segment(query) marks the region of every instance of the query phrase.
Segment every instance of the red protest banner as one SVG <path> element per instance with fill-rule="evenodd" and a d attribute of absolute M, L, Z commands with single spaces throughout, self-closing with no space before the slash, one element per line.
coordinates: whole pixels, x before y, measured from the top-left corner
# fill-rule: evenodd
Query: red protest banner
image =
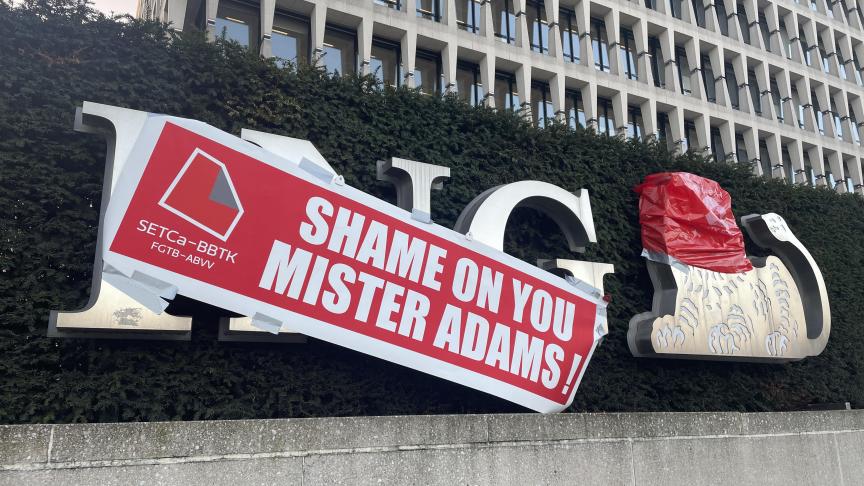
<path fill-rule="evenodd" d="M 415 221 L 405 211 L 339 182 L 316 176 L 297 165 L 206 125 L 168 117 L 150 119 L 121 175 L 106 214 L 106 262 L 128 276 L 143 275 L 176 286 L 180 294 L 267 321 L 287 323 L 297 331 L 491 393 L 539 411 L 560 411 L 570 403 L 599 337 L 594 331 L 603 314 L 603 303 L 556 276 L 437 225 Z"/>

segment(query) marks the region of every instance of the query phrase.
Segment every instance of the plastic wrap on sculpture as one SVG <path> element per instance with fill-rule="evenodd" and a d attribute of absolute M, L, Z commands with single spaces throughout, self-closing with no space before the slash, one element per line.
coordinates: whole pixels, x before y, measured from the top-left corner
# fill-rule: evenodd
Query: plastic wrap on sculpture
<path fill-rule="evenodd" d="M 684 264 L 724 273 L 737 273 L 752 270 L 752 265 L 745 255 L 743 236 L 731 211 L 731 196 L 714 181 L 690 173 L 676 172 L 651 174 L 635 190 L 640 196 L 639 211 L 644 255 L 653 260 L 665 263 L 680 262 Z"/>
<path fill-rule="evenodd" d="M 640 219 L 644 252 L 655 291 L 652 311 L 637 315 L 631 320 L 628 341 L 633 355 L 642 356 L 749 361 L 788 361 L 819 354 L 826 344 L 830 328 L 830 315 L 824 283 L 818 268 L 809 253 L 791 232 L 781 216 L 773 214 L 747 216 L 741 220 L 754 242 L 778 254 L 763 258 L 749 258 L 745 255 L 743 236 L 731 212 L 731 197 L 715 182 L 689 173 L 660 173 L 648 176 L 643 184 L 634 189 L 640 194 Z"/>

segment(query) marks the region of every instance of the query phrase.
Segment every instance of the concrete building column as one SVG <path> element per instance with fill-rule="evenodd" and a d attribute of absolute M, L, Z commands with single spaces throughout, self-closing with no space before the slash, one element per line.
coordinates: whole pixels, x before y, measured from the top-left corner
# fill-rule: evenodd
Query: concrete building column
<path fill-rule="evenodd" d="M 795 184 L 804 184 L 809 183 L 804 166 L 802 147 L 801 143 L 798 139 L 794 139 L 786 143 L 787 152 L 789 153 L 792 167 L 793 180 Z"/>
<path fill-rule="evenodd" d="M 860 141 L 864 141 L 864 99 L 859 97 L 849 99 L 849 103 L 852 113 L 857 121 L 857 124 L 852 124 L 850 119 L 850 126 L 858 133 Z"/>
<path fill-rule="evenodd" d="M 479 35 L 488 39 L 494 39 L 495 37 L 493 18 L 492 5 L 491 1 L 485 1 L 481 3 L 481 9 L 480 28 Z"/>
<path fill-rule="evenodd" d="M 770 81 L 767 64 L 763 62 L 759 62 L 753 69 L 755 75 L 759 86 L 760 99 L 763 117 L 773 120 L 776 120 L 777 113 L 774 106 L 770 89 Z"/>
<path fill-rule="evenodd" d="M 749 83 L 752 81 L 748 78 L 748 72 L 746 64 L 746 56 L 740 54 L 733 57 L 732 62 L 733 69 L 738 86 L 739 110 L 745 113 L 751 113 L 755 114 L 755 108 L 749 90 Z M 753 83 L 757 80 L 752 80 Z"/>
<path fill-rule="evenodd" d="M 682 73 L 682 77 L 689 75 L 691 92 L 691 96 L 696 99 L 706 100 L 705 90 L 701 78 L 702 74 L 701 69 L 701 55 L 698 38 L 690 38 L 685 44 L 685 51 L 689 66 L 689 73 Z"/>
<path fill-rule="evenodd" d="M 643 138 L 647 140 L 650 139 L 656 139 L 659 128 L 657 124 L 657 118 L 656 101 L 652 98 L 648 98 L 640 104 L 640 110 L 643 122 L 644 130 Z"/>
<path fill-rule="evenodd" d="M 760 155 L 759 144 L 758 131 L 756 128 L 748 127 L 743 133 L 748 162 L 750 163 L 754 174 L 758 176 L 762 176 L 762 170 L 760 162 L 759 164 L 761 153 Z"/>
<path fill-rule="evenodd" d="M 442 69 L 444 77 L 445 89 L 444 88 L 445 93 L 456 93 L 456 80 L 458 55 L 457 57 L 458 47 L 456 42 L 452 41 L 447 43 L 441 52 L 442 60 Z"/>
<path fill-rule="evenodd" d="M 168 7 L 168 16 L 166 20 L 174 31 L 179 32 L 183 31 L 185 23 L 185 16 L 187 8 L 187 0 L 174 0 L 169 2 Z"/>
<path fill-rule="evenodd" d="M 825 137 L 834 138 L 836 133 L 833 125 L 833 117 L 831 113 L 831 98 L 830 98 L 827 85 L 821 84 L 813 89 L 817 98 L 822 112 L 824 135 Z"/>
<path fill-rule="evenodd" d="M 559 21 L 559 12 L 560 14 L 559 0 L 544 0 L 545 12 L 549 28 L 548 43 L 549 55 L 557 61 L 561 61 L 563 57 L 562 41 L 561 37 Z"/>
<path fill-rule="evenodd" d="M 784 173 L 780 136 L 776 134 L 771 134 L 765 138 L 766 145 L 768 152 L 771 170 L 770 178 L 776 178 L 783 179 Z"/>
<path fill-rule="evenodd" d="M 818 133 L 816 126 L 816 120 L 812 105 L 811 94 L 808 77 L 801 77 L 796 82 L 796 87 L 800 100 L 801 106 L 803 107 L 804 123 L 804 129 L 814 133 Z"/>
<path fill-rule="evenodd" d="M 373 37 L 373 22 L 371 18 L 367 17 L 363 17 L 357 29 L 357 38 L 360 74 L 365 75 L 372 74 L 371 67 L 371 53 Z M 404 57 L 404 45 L 402 48 Z M 399 60 L 400 64 L 403 61 Z"/>
<path fill-rule="evenodd" d="M 580 54 L 581 64 L 590 68 L 594 68 L 594 57 L 592 45 L 590 18 L 590 1 L 582 0 L 576 5 L 575 12 L 575 17 L 579 31 L 580 41 Z"/>
<path fill-rule="evenodd" d="M 848 18 L 849 25 L 860 30 L 864 29 L 864 25 L 861 24 L 858 14 L 858 9 L 861 8 L 860 2 L 857 0 L 847 0 L 846 3 L 849 10 L 847 11 L 846 15 Z"/>
<path fill-rule="evenodd" d="M 517 90 L 519 95 L 521 112 L 519 113 L 525 118 L 532 119 L 531 92 L 531 80 L 532 82 L 531 70 L 530 66 L 520 65 L 515 72 L 517 86 Z"/>
<path fill-rule="evenodd" d="M 495 87 L 495 57 L 491 54 L 487 54 L 481 59 L 480 68 L 481 82 L 485 88 L 486 92 L 484 98 L 485 105 L 489 107 L 496 108 L 495 103 L 494 91 Z"/>
<path fill-rule="evenodd" d="M 782 108 L 784 113 L 784 118 L 783 123 L 792 127 L 797 127 L 797 116 L 794 115 L 798 108 L 794 106 L 794 100 L 792 99 L 790 81 L 787 70 L 781 70 L 776 73 L 775 77 L 780 95 Z"/>
<path fill-rule="evenodd" d="M 681 84 L 678 78 L 674 39 L 673 33 L 668 29 L 661 32 L 658 40 L 661 46 L 662 55 L 665 62 L 664 70 L 665 84 L 666 89 L 677 93 L 681 93 Z"/>
<path fill-rule="evenodd" d="M 805 21 L 807 22 L 800 23 L 801 29 L 804 33 L 805 39 L 805 44 L 807 45 L 811 60 L 811 66 L 817 69 L 821 70 L 821 57 L 818 48 L 818 39 L 815 22 L 812 20 Z"/>
<path fill-rule="evenodd" d="M 766 21 L 769 32 L 769 45 L 764 47 L 768 51 L 774 53 L 780 56 L 785 57 L 782 46 L 782 41 L 780 37 L 778 11 L 775 3 L 770 3 L 761 8 L 766 19 Z"/>
<path fill-rule="evenodd" d="M 839 61 L 836 53 L 837 49 L 833 29 L 828 27 L 820 33 L 820 40 L 826 52 L 827 58 L 826 60 L 829 68 L 829 72 L 831 75 L 839 77 Z"/>
<path fill-rule="evenodd" d="M 556 73 L 549 82 L 551 99 L 555 116 L 558 121 L 563 122 L 567 122 L 566 103 L 566 97 L 565 76 L 561 73 Z"/>
<path fill-rule="evenodd" d="M 725 162 L 735 157 L 735 131 L 733 123 L 725 120 L 719 127 L 719 130 L 723 147 L 723 160 L 717 162 Z"/>
<path fill-rule="evenodd" d="M 814 174 L 816 187 L 827 187 L 827 180 L 822 153 L 822 149 L 820 145 L 814 145 L 807 150 L 807 155 Z"/>
<path fill-rule="evenodd" d="M 855 68 L 850 36 L 845 34 L 836 41 L 838 55 L 843 58 L 842 66 L 848 80 L 855 82 Z M 841 59 L 838 56 L 838 67 Z"/>
<path fill-rule="evenodd" d="M 748 24 L 747 28 L 749 29 L 750 44 L 755 47 L 765 50 L 765 47 L 761 37 L 761 33 L 759 32 L 758 19 L 758 9 L 756 0 L 743 0 L 743 6 L 744 6 Z"/>
<path fill-rule="evenodd" d="M 613 113 L 615 124 L 616 135 L 626 139 L 628 122 L 628 98 L 626 93 L 622 92 L 617 92 L 612 97 Z"/>
<path fill-rule="evenodd" d="M 826 156 L 828 160 L 830 170 L 834 177 L 835 185 L 832 189 L 838 193 L 846 193 L 847 191 L 845 180 L 846 175 L 843 165 L 842 155 L 838 152 L 834 151 L 829 151 Z"/>
<path fill-rule="evenodd" d="M 448 26 L 450 30 L 454 31 L 458 30 L 456 7 L 456 0 L 445 0 L 442 2 L 443 6 L 441 18 L 441 23 Z"/>
<path fill-rule="evenodd" d="M 216 19 L 218 11 L 219 0 L 205 0 L 206 34 L 207 40 L 211 42 L 215 41 L 216 36 L 215 27 Z"/>
<path fill-rule="evenodd" d="M 800 64 L 804 64 L 804 54 L 799 39 L 799 24 L 797 18 L 797 14 L 794 12 L 789 12 L 784 18 L 786 29 L 790 39 L 792 55 L 792 60 Z"/>
<path fill-rule="evenodd" d="M 586 121 L 586 128 L 596 129 L 598 121 L 597 116 L 597 85 L 593 82 L 588 82 L 581 89 L 581 93 Z"/>
<path fill-rule="evenodd" d="M 623 75 L 621 67 L 620 40 L 620 27 L 619 14 L 617 9 L 611 9 L 604 17 L 604 21 L 606 28 L 610 69 L 611 74 L 620 76 Z"/>
<path fill-rule="evenodd" d="M 691 148 L 697 149 L 707 155 L 711 153 L 710 121 L 709 117 L 706 115 L 702 115 L 695 118 L 694 122 L 696 130 L 697 140 L 697 145 Z"/>
<path fill-rule="evenodd" d="M 855 194 L 864 195 L 864 177 L 862 177 L 862 159 L 857 157 L 853 157 L 851 161 L 850 173 L 853 180 L 853 187 Z"/>
<path fill-rule="evenodd" d="M 531 38 L 527 21 L 526 8 L 526 0 L 513 0 L 513 4 L 515 17 L 516 33 L 516 46 L 520 47 L 524 50 L 530 50 Z"/>
<path fill-rule="evenodd" d="M 709 59 L 712 67 L 713 75 L 713 79 L 707 81 L 714 84 L 716 105 L 722 106 L 731 107 L 730 99 L 727 85 L 724 59 L 722 55 L 721 49 L 715 46 L 710 49 L 709 54 Z"/>
<path fill-rule="evenodd" d="M 687 145 L 684 128 L 684 120 L 683 109 L 679 107 L 676 107 L 667 113 L 670 125 L 670 135 L 675 148 L 673 149 L 676 153 L 681 154 L 687 151 L 689 147 Z"/>
<path fill-rule="evenodd" d="M 260 30 L 261 34 L 260 45 L 260 56 L 267 58 L 272 57 L 272 33 L 275 10 L 275 0 L 260 0 Z"/>
<path fill-rule="evenodd" d="M 844 89 L 833 94 L 832 99 L 836 108 L 836 111 L 840 119 L 840 126 L 834 128 L 838 133 L 842 134 L 842 140 L 852 144 L 852 130 L 858 128 L 852 126 L 849 111 L 849 104 L 847 98 L 847 93 Z"/>
<path fill-rule="evenodd" d="M 649 86 L 653 85 L 653 74 L 650 68 L 648 52 L 648 42 L 647 23 L 644 18 L 640 18 L 633 26 L 633 33 L 635 42 L 636 56 L 636 66 L 638 73 L 640 82 L 648 84 Z"/>
<path fill-rule="evenodd" d="M 415 74 L 416 60 L 416 41 L 417 35 L 412 23 L 409 28 L 403 35 L 401 41 L 402 67 L 404 82 L 408 88 L 412 88 L 416 87 L 414 78 Z"/>
<path fill-rule="evenodd" d="M 326 16 L 327 8 L 323 5 L 315 4 L 310 17 L 310 35 L 313 55 L 312 56 L 311 64 L 318 65 L 324 52 L 324 41 L 326 26 Z"/>

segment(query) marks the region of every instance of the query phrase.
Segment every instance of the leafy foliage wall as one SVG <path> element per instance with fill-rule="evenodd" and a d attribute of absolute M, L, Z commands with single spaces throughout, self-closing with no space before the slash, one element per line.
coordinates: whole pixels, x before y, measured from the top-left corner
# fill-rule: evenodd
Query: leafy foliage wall
<path fill-rule="evenodd" d="M 15 7 L 0 2 L 0 282 L 0 422 L 70 422 L 519 411 L 518 407 L 475 391 L 317 340 L 301 345 L 216 342 L 216 308 L 197 307 L 191 343 L 78 339 L 56 340 L 45 337 L 49 309 L 80 309 L 88 297 L 106 147 L 100 137 L 72 132 L 75 107 L 86 100 L 199 119 L 237 135 L 242 126 L 311 140 L 350 184 L 393 202 L 393 189 L 375 179 L 375 161 L 393 155 L 452 167 L 453 176 L 433 198 L 433 218 L 451 228 L 463 206 L 487 187 L 525 179 L 540 179 L 568 189 L 589 189 L 599 240 L 582 258 L 615 264 L 616 274 L 607 278 L 610 334 L 597 351 L 571 409 L 577 411 L 789 410 L 815 403 L 848 401 L 864 407 L 864 299 L 864 201 L 860 197 L 754 179 L 746 167 L 714 163 L 691 156 L 675 159 L 657 145 L 618 140 L 564 127 L 537 130 L 511 114 L 472 108 L 455 99 L 424 96 L 408 90 L 379 90 L 367 79 L 331 79 L 312 69 L 281 69 L 232 45 L 208 44 L 196 35 L 169 38 L 162 26 L 123 19 L 109 19 L 65 0 L 39 0 Z M 636 196 L 631 189 L 647 174 L 663 170 L 687 170 L 715 179 L 732 194 L 736 216 L 773 211 L 783 215 L 822 267 L 832 302 L 833 328 L 828 347 L 821 356 L 782 366 L 633 359 L 627 350 L 625 336 L 629 317 L 650 307 L 651 285 L 641 258 Z M 511 218 L 506 250 L 530 262 L 539 257 L 571 257 L 555 224 L 525 209 Z"/>

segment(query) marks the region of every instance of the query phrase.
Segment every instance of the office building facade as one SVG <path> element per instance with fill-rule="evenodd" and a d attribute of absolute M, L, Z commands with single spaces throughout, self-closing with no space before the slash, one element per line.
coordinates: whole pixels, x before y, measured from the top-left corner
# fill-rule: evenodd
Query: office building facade
<path fill-rule="evenodd" d="M 596 129 L 599 133 L 623 137 L 659 137 L 674 151 L 700 150 L 720 161 L 736 160 L 752 164 L 755 174 L 815 186 L 827 186 L 837 191 L 864 194 L 862 138 L 864 134 L 864 77 L 859 59 L 864 58 L 864 13 L 855 0 L 615 0 L 257 0 L 140 0 L 138 16 L 170 22 L 176 30 L 204 30 L 211 39 L 222 35 L 283 62 L 314 62 L 335 73 L 372 73 L 385 83 L 412 87 L 431 95 L 455 92 L 468 103 L 520 111 L 541 127 L 553 119 Z"/>

